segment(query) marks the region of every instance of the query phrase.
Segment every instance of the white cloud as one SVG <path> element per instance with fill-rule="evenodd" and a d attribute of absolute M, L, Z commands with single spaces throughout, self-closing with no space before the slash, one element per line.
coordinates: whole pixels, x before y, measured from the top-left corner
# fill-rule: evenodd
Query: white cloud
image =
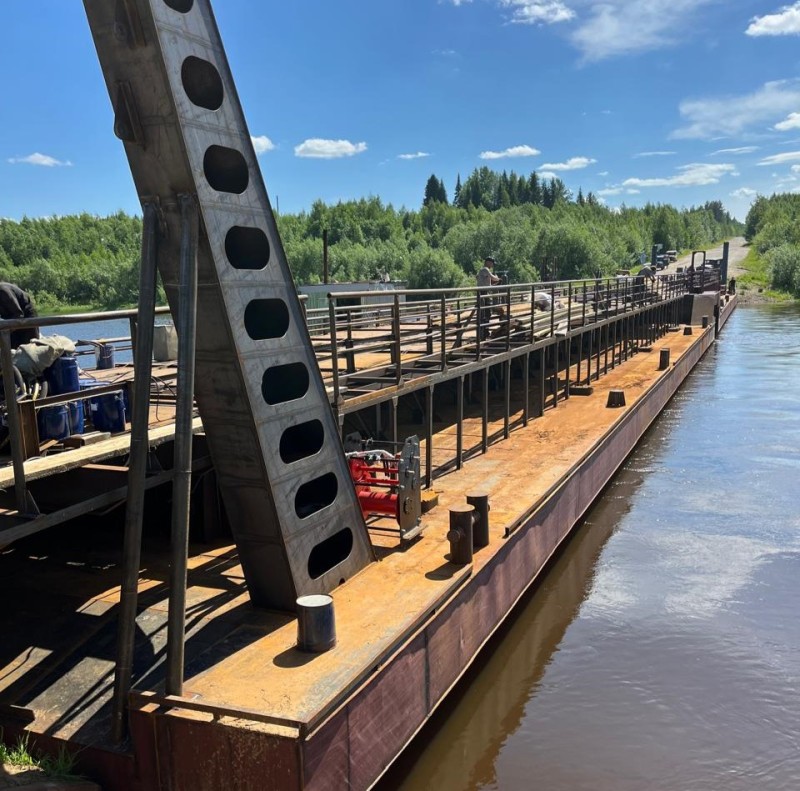
<path fill-rule="evenodd" d="M 796 151 L 794 152 L 788 152 L 781 154 L 774 155 L 766 157 L 757 163 L 762 166 L 767 166 L 784 164 L 790 162 L 800 161 L 800 151 Z"/>
<path fill-rule="evenodd" d="M 800 34 L 800 2 L 796 2 L 792 5 L 782 7 L 777 13 L 754 17 L 745 32 L 751 36 L 769 36 L 792 35 Z"/>
<path fill-rule="evenodd" d="M 256 155 L 259 156 L 264 153 L 274 150 L 275 146 L 269 137 L 261 135 L 263 136 L 251 136 L 251 139 Z"/>
<path fill-rule="evenodd" d="M 634 158 L 656 157 L 661 156 L 669 156 L 677 154 L 675 151 L 648 151 L 646 152 L 642 152 L 634 155 Z"/>
<path fill-rule="evenodd" d="M 37 152 L 24 157 L 12 158 L 8 159 L 9 164 L 28 164 L 36 166 L 49 167 L 69 167 L 73 164 L 69 161 L 62 161 L 48 155 L 42 154 Z"/>
<path fill-rule="evenodd" d="M 589 62 L 602 60 L 610 57 L 651 51 L 684 41 L 693 17 L 702 6 L 720 2 L 720 0 L 606 0 L 602 3 L 591 0 L 589 18 L 581 22 L 571 37 L 572 42 L 583 54 L 585 61 Z"/>
<path fill-rule="evenodd" d="M 747 187 L 742 187 L 730 193 L 731 197 L 740 198 L 746 198 L 754 196 L 757 194 L 757 191 Z"/>
<path fill-rule="evenodd" d="M 557 173 L 550 171 L 542 171 L 536 173 L 539 179 L 549 180 L 554 178 L 558 178 Z"/>
<path fill-rule="evenodd" d="M 785 120 L 775 124 L 774 129 L 778 131 L 786 131 L 794 129 L 800 129 L 800 112 L 791 112 Z"/>
<path fill-rule="evenodd" d="M 572 20 L 575 16 L 575 12 L 559 0 L 500 0 L 501 5 L 512 10 L 511 22 L 517 24 L 553 24 Z"/>
<path fill-rule="evenodd" d="M 623 191 L 623 187 L 612 187 L 598 190 L 596 194 L 600 196 L 612 196 L 621 194 Z"/>
<path fill-rule="evenodd" d="M 601 177 L 605 177 L 609 175 L 609 171 L 601 171 L 603 172 L 599 172 L 597 175 Z"/>
<path fill-rule="evenodd" d="M 653 178 L 629 178 L 623 182 L 623 186 L 633 188 L 698 186 L 718 183 L 724 175 L 737 175 L 734 165 L 728 164 L 713 164 L 693 163 L 677 168 L 678 174 L 669 177 Z"/>
<path fill-rule="evenodd" d="M 586 157 L 572 157 L 565 162 L 559 163 L 548 163 L 542 164 L 541 168 L 551 171 L 568 171 L 582 169 L 587 167 L 591 164 L 595 164 L 597 160 Z"/>
<path fill-rule="evenodd" d="M 796 109 L 800 103 L 800 79 L 795 78 L 766 83 L 755 92 L 741 96 L 734 96 L 685 100 L 679 106 L 680 113 L 689 124 L 674 131 L 670 137 L 684 139 L 706 139 L 724 136 L 739 136 L 745 130 L 751 127 L 770 123 Z"/>
<path fill-rule="evenodd" d="M 426 158 L 430 156 L 430 154 L 426 152 L 418 152 L 414 153 L 401 154 L 396 158 L 403 160 L 413 160 L 417 159 Z"/>
<path fill-rule="evenodd" d="M 539 155 L 541 152 L 537 149 L 527 145 L 521 145 L 508 148 L 502 151 L 485 151 L 480 153 L 480 159 L 487 160 L 493 160 L 506 158 L 525 157 L 531 157 Z"/>
<path fill-rule="evenodd" d="M 800 165 L 794 165 L 790 168 L 793 173 L 797 173 L 800 174 Z"/>
<path fill-rule="evenodd" d="M 313 138 L 307 140 L 295 147 L 294 152 L 297 157 L 310 158 L 331 159 L 349 157 L 365 152 L 367 148 L 366 142 L 353 143 L 347 140 L 337 140 Z"/>
<path fill-rule="evenodd" d="M 708 156 L 725 155 L 742 155 L 755 152 L 760 148 L 757 146 L 744 146 L 744 147 L 720 149 L 713 152 Z"/>
<path fill-rule="evenodd" d="M 630 195 L 640 194 L 641 191 L 638 189 L 628 189 L 627 188 L 626 193 Z"/>

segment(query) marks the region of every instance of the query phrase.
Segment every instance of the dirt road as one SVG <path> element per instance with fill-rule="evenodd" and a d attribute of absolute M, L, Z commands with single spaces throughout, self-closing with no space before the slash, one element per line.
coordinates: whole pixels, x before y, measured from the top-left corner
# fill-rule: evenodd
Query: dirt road
<path fill-rule="evenodd" d="M 746 258 L 748 251 L 744 237 L 737 237 L 730 240 L 729 262 L 728 275 L 729 278 L 736 278 L 745 273 L 741 266 L 742 261 Z M 691 255 L 680 258 L 662 271 L 664 273 L 676 273 L 679 267 L 684 269 L 690 265 L 691 261 Z M 707 257 L 713 259 L 720 259 L 722 256 L 722 244 L 707 251 Z M 701 262 L 701 258 L 698 255 L 696 263 L 699 266 Z"/>

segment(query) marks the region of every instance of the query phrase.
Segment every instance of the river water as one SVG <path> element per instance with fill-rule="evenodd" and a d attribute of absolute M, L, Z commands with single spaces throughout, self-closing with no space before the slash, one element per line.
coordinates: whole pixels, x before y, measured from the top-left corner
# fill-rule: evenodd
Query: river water
<path fill-rule="evenodd" d="M 561 556 L 460 690 L 458 699 L 435 717 L 382 784 L 382 789 L 601 791 L 736 791 L 800 789 L 800 483 L 800 311 L 798 307 L 757 306 L 737 309 L 721 336 L 620 471 Z"/>

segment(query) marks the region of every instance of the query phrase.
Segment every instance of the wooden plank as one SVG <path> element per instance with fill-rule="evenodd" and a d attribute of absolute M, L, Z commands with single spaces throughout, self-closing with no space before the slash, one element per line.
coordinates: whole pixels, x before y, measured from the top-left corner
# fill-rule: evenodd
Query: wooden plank
<path fill-rule="evenodd" d="M 71 470 L 89 463 L 97 462 L 127 453 L 130 446 L 130 433 L 124 433 L 114 436 L 105 442 L 83 447 L 67 453 L 32 459 L 25 462 L 24 467 L 27 480 L 33 480 Z M 174 438 L 174 423 L 150 430 L 150 447 L 155 447 Z M 0 470 L 0 489 L 14 486 L 13 469 L 9 466 Z M 193 434 L 202 431 L 202 423 L 199 417 L 193 421 Z"/>

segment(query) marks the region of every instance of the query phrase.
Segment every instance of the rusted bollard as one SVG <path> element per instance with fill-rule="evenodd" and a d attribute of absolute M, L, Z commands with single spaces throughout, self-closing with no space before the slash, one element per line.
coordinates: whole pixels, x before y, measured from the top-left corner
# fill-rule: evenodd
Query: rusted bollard
<path fill-rule="evenodd" d="M 624 407 L 626 404 L 625 395 L 623 390 L 610 390 L 608 395 L 607 404 L 607 408 L 617 408 Z"/>
<path fill-rule="evenodd" d="M 693 335 L 693 329 L 691 325 L 687 325 L 684 328 L 683 333 L 686 337 L 687 336 Z"/>
<path fill-rule="evenodd" d="M 450 543 L 450 562 L 459 565 L 467 565 L 473 562 L 473 528 L 475 509 L 472 505 L 465 505 L 451 508 L 449 513 L 450 517 L 450 528 L 447 534 L 447 538 Z"/>
<path fill-rule="evenodd" d="M 661 371 L 667 370 L 670 366 L 670 348 L 662 348 L 660 350 L 659 365 L 658 370 Z"/>
<path fill-rule="evenodd" d="M 296 601 L 298 621 L 298 627 L 297 648 L 302 651 L 312 653 L 323 653 L 334 647 L 336 643 L 336 635 L 333 602 L 332 597 L 322 594 L 313 594 L 299 597 Z"/>
<path fill-rule="evenodd" d="M 467 495 L 466 499 L 468 504 L 474 507 L 475 513 L 473 528 L 472 541 L 473 549 L 479 549 L 488 546 L 490 542 L 489 533 L 489 494 L 480 490 Z"/>
<path fill-rule="evenodd" d="M 702 317 L 702 328 L 707 328 L 709 324 L 709 316 L 705 315 L 703 316 Z"/>

